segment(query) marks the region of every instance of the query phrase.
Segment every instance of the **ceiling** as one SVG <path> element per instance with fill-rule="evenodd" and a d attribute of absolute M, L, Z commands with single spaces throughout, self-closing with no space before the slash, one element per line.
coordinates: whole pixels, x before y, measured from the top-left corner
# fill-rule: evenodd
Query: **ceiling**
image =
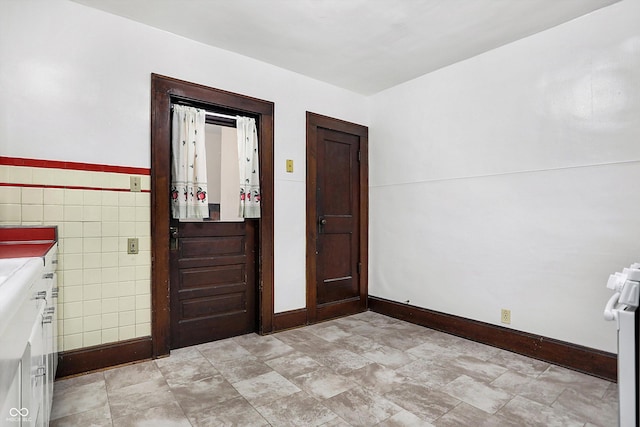
<path fill-rule="evenodd" d="M 311 0 L 74 0 L 79 3 L 127 18 L 213 46 L 254 58 L 362 94 L 369 95 L 454 63 L 552 27 L 613 3 L 617 0 Z"/>

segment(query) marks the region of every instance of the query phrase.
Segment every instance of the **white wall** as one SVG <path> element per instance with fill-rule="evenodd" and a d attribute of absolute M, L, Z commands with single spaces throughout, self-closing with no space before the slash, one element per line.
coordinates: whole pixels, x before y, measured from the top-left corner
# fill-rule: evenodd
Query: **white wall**
<path fill-rule="evenodd" d="M 370 135 L 371 210 L 369 294 L 499 325 L 501 308 L 512 309 L 512 328 L 616 353 L 615 325 L 602 319 L 603 306 L 611 293 L 605 286 L 609 274 L 640 259 L 640 204 L 636 188 L 640 180 L 640 15 L 640 0 L 626 0 L 560 26 L 421 77 L 373 96 Z"/>
<path fill-rule="evenodd" d="M 157 73 L 275 102 L 275 307 L 276 313 L 305 306 L 305 114 L 307 110 L 367 125 L 366 98 L 282 69 L 229 52 L 214 48 L 65 0 L 0 1 L 0 123 L 0 155 L 9 156 L 142 167 L 150 167 L 150 73 Z M 285 162 L 287 158 L 295 160 L 297 167 L 294 174 L 285 173 Z"/>

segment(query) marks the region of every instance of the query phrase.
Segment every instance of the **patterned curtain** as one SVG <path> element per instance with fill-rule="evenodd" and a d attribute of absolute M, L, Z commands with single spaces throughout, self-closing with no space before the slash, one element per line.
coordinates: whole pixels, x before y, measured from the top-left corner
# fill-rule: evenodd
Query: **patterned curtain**
<path fill-rule="evenodd" d="M 173 105 L 173 111 L 172 132 L 171 197 L 172 217 L 178 219 L 200 219 L 209 217 L 207 193 L 206 158 L 205 145 L 205 110 L 179 105 Z"/>
<path fill-rule="evenodd" d="M 246 218 L 260 218 L 260 201 L 261 195 L 260 191 L 258 143 L 257 129 L 254 118 L 236 116 L 238 149 L 238 156 L 240 176 L 240 199 L 239 216 Z"/>

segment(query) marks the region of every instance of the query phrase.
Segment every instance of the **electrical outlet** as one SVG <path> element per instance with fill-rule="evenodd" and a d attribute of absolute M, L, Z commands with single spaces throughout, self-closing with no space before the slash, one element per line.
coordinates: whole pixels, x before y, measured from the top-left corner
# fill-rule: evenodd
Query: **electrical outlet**
<path fill-rule="evenodd" d="M 505 324 L 510 324 L 511 322 L 511 311 L 507 309 L 502 309 L 501 312 L 501 322 Z"/>

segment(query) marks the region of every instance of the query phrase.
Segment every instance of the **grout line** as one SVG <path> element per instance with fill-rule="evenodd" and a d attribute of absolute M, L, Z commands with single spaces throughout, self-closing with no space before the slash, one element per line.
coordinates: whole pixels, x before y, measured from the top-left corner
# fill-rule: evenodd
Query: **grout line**
<path fill-rule="evenodd" d="M 512 171 L 486 174 L 463 176 L 428 179 L 409 182 L 390 183 L 388 184 L 370 185 L 369 188 L 380 188 L 397 186 L 421 184 L 450 181 L 493 177 L 510 175 L 527 174 L 543 172 L 549 172 L 566 170 L 590 168 L 596 167 L 620 165 L 640 163 L 640 159 L 636 160 L 631 160 L 603 163 L 571 166 L 551 168 L 533 169 L 518 171 Z"/>

